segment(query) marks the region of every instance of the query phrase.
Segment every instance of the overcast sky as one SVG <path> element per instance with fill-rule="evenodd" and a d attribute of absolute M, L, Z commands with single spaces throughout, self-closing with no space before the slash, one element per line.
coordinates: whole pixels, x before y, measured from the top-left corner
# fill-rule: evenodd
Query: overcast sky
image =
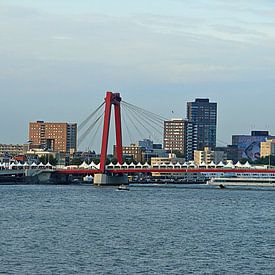
<path fill-rule="evenodd" d="M 0 0 L 0 68 L 1 128 L 0 143 L 22 143 L 28 140 L 28 122 L 39 120 L 80 122 L 102 102 L 106 90 L 121 92 L 124 100 L 167 117 L 175 116 L 186 117 L 186 101 L 192 101 L 197 97 L 209 97 L 211 101 L 218 101 L 218 140 L 227 143 L 231 142 L 231 134 L 247 134 L 253 129 L 267 129 L 275 135 L 275 1 L 271 0 L 141 0 L 137 1 L 121 0 L 81 0 L 77 1 L 69 0 Z"/>

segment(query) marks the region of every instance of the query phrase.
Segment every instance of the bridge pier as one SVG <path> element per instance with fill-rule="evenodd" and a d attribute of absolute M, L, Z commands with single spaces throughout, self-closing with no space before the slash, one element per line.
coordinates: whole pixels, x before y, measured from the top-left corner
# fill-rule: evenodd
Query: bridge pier
<path fill-rule="evenodd" d="M 95 174 L 94 177 L 94 185 L 99 186 L 118 186 L 122 184 L 127 185 L 128 185 L 128 176 L 125 174 L 109 174 L 103 173 L 105 174 Z"/>

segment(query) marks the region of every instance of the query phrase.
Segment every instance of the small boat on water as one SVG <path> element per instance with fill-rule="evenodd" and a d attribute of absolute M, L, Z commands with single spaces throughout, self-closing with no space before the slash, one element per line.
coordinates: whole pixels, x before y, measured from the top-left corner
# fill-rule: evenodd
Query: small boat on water
<path fill-rule="evenodd" d="M 117 189 L 121 191 L 129 191 L 130 189 L 128 185 L 122 184 L 120 185 L 119 185 Z"/>

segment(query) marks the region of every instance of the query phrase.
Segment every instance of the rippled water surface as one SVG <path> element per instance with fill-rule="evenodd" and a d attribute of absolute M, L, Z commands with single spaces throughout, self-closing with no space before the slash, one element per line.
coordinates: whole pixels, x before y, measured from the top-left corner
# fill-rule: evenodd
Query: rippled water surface
<path fill-rule="evenodd" d="M 131 191 L 118 191 L 114 188 L 97 188 L 83 185 L 79 186 L 1 186 L 0 187 L 1 248 L 0 253 L 0 274 L 188 274 L 275 274 L 275 191 L 235 190 L 222 190 L 191 186 L 179 187 L 131 187 Z"/>

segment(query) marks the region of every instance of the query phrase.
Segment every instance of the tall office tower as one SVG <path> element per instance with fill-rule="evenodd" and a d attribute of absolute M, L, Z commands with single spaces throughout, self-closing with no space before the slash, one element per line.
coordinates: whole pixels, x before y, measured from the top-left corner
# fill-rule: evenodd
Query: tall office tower
<path fill-rule="evenodd" d="M 185 156 L 186 160 L 190 160 L 193 159 L 193 151 L 197 149 L 197 137 L 196 139 L 197 132 L 197 128 L 193 123 L 186 120 L 180 119 L 173 119 L 164 122 L 164 149 L 168 151 L 173 151 L 173 152 L 177 151 Z"/>
<path fill-rule="evenodd" d="M 186 121 L 186 140 L 185 149 L 186 147 L 185 157 L 187 161 L 194 160 L 194 151 L 197 150 L 197 125 L 192 122 L 188 121 Z"/>
<path fill-rule="evenodd" d="M 31 143 L 31 148 L 41 148 L 46 150 L 50 150 L 54 152 L 72 153 L 77 150 L 77 123 L 56 123 L 50 122 L 39 121 L 35 122 L 29 122 L 29 139 Z"/>
<path fill-rule="evenodd" d="M 195 99 L 195 102 L 187 102 L 187 117 L 188 121 L 193 122 L 197 127 L 197 146 L 200 151 L 205 147 L 215 148 L 216 144 L 216 138 L 217 116 L 217 103 L 209 102 L 209 99 Z"/>

